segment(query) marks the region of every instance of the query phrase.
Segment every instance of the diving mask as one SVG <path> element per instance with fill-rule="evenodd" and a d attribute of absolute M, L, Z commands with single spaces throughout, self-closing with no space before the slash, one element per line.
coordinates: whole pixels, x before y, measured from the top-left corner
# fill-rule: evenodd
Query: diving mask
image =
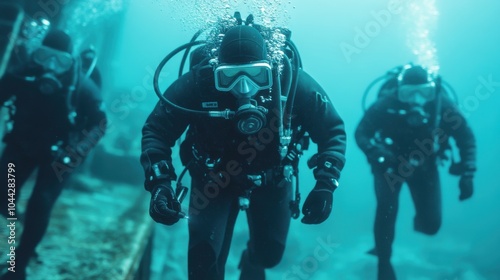
<path fill-rule="evenodd" d="M 398 98 L 401 102 L 410 103 L 414 103 L 420 105 L 422 105 L 435 99 L 436 97 L 436 87 L 434 82 L 431 82 L 423 84 L 419 84 L 413 85 L 415 84 L 400 85 L 398 92 Z"/>
<path fill-rule="evenodd" d="M 215 86 L 218 91 L 231 91 L 236 92 L 241 95 L 246 97 L 250 97 L 255 94 L 255 90 L 261 90 L 270 88 L 272 85 L 272 69 L 268 62 L 257 62 L 253 63 L 236 65 L 221 65 L 216 68 L 214 72 L 215 78 Z"/>
<path fill-rule="evenodd" d="M 44 67 L 44 69 L 52 71 L 57 74 L 61 74 L 70 70 L 73 64 L 73 57 L 69 53 L 61 51 L 45 46 L 42 46 L 36 50 L 33 54 L 33 61 L 38 64 Z"/>

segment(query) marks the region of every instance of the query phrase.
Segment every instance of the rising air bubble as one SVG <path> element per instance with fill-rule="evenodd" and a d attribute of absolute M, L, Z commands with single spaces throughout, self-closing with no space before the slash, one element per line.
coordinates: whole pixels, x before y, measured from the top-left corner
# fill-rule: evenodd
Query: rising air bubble
<path fill-rule="evenodd" d="M 436 28 L 437 20 L 439 14 L 437 10 L 435 0 L 422 0 L 420 1 L 411 1 L 406 8 L 408 10 L 402 13 L 407 29 L 407 46 L 416 57 L 417 63 L 434 71 L 437 72 L 439 68 L 436 45 L 431 37 L 431 30 Z"/>

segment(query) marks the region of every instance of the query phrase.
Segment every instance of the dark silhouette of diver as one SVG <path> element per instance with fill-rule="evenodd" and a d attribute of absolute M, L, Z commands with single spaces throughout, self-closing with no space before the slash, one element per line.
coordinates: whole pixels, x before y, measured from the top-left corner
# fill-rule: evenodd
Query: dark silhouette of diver
<path fill-rule="evenodd" d="M 378 99 L 365 113 L 356 130 L 355 137 L 358 145 L 366 155 L 374 176 L 375 191 L 377 202 L 376 214 L 374 227 L 375 249 L 369 252 L 378 256 L 378 279 L 383 280 L 397 279 L 390 261 L 395 233 L 395 225 L 399 201 L 399 193 L 404 182 L 408 185 L 415 208 L 414 230 L 429 235 L 437 234 L 442 220 L 441 190 L 437 163 L 445 157 L 450 147 L 449 138 L 453 138 L 459 150 L 461 161 L 452 165 L 451 173 L 461 176 L 459 185 L 461 201 L 470 198 L 473 192 L 473 176 L 476 169 L 476 146 L 474 136 L 464 117 L 445 90 L 441 78 L 422 66 L 409 64 L 390 72 L 386 83 L 381 87 Z"/>
<path fill-rule="evenodd" d="M 327 219 L 332 209 L 333 195 L 345 161 L 345 134 L 343 122 L 326 93 L 314 79 L 301 69 L 297 52 L 289 53 L 284 59 L 284 68 L 279 70 L 278 65 L 270 60 L 263 34 L 265 30 L 247 21 L 247 25 L 235 25 L 224 30 L 216 59 L 211 58 L 210 48 L 201 47 L 191 56 L 196 62 L 189 72 L 179 77 L 165 92 L 144 125 L 143 130 L 141 161 L 146 175 L 145 188 L 152 193 L 150 211 L 153 220 L 170 226 L 186 216 L 182 211 L 178 197 L 182 195 L 182 188 L 174 190 L 171 182 L 177 178 L 171 159 L 173 146 L 187 128 L 186 137 L 181 146 L 181 159 L 188 168 L 192 179 L 189 208 L 189 238 L 188 263 L 189 279 L 223 279 L 235 222 L 240 209 L 246 209 L 250 235 L 247 248 L 243 253 L 240 265 L 242 279 L 265 279 L 265 269 L 277 265 L 282 258 L 292 215 L 298 217 L 298 199 L 294 200 L 293 179 L 297 172 L 297 150 L 303 146 L 306 133 L 318 147 L 318 152 L 309 163 L 317 182 L 302 207 L 304 224 L 319 224 Z"/>
<path fill-rule="evenodd" d="M 100 90 L 92 79 L 80 79 L 84 76 L 76 59 L 72 54 L 73 48 L 70 36 L 61 30 L 54 29 L 49 31 L 44 38 L 41 46 L 37 47 L 24 63 L 15 67 L 0 80 L 0 102 L 9 104 L 11 116 L 8 126 L 13 125 L 3 138 L 6 145 L 0 160 L 1 172 L 6 181 L 9 177 L 9 185 L 5 184 L 0 194 L 0 213 L 6 217 L 12 217 L 8 207 L 9 202 L 17 204 L 22 188 L 31 174 L 37 169 L 34 188 L 26 206 L 24 218 L 24 229 L 15 243 L 15 272 L 8 271 L 1 279 L 25 279 L 27 265 L 37 246 L 42 239 L 48 227 L 52 208 L 72 173 L 104 134 L 106 126 L 106 116 L 103 110 Z M 10 177 L 7 166 L 12 167 Z"/>

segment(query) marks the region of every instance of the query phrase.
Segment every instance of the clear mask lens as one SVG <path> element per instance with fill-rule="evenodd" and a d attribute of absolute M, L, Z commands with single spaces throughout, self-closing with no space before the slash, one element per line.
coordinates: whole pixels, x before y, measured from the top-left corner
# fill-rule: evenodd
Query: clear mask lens
<path fill-rule="evenodd" d="M 38 64 L 44 67 L 44 69 L 53 71 L 58 74 L 64 73 L 71 69 L 71 67 L 73 64 L 73 57 L 69 53 L 61 51 L 47 47 L 42 46 L 36 50 L 33 54 L 33 61 Z"/>
<path fill-rule="evenodd" d="M 410 103 L 425 103 L 434 100 L 436 97 L 436 88 L 434 83 L 427 83 L 429 84 L 415 85 L 403 85 L 399 88 L 398 93 L 398 98 L 401 102 Z"/>
<path fill-rule="evenodd" d="M 255 63 L 240 65 L 221 65 L 215 69 L 215 85 L 218 91 L 230 91 L 242 81 L 246 83 L 251 84 L 259 90 L 271 88 L 272 84 L 272 70 L 270 65 L 266 62 L 259 62 Z"/>

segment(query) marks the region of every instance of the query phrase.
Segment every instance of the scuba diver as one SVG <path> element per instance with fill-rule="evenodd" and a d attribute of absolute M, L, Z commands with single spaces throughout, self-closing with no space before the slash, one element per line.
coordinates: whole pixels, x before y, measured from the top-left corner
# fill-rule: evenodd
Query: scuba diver
<path fill-rule="evenodd" d="M 85 157 L 105 133 L 106 116 L 103 110 L 100 91 L 92 79 L 84 79 L 78 59 L 72 55 L 73 49 L 71 37 L 63 31 L 50 28 L 49 22 L 28 21 L 27 26 L 36 30 L 40 36 L 20 38 L 16 51 L 12 55 L 9 68 L 0 82 L 0 102 L 10 109 L 10 119 L 7 123 L 8 130 L 3 139 L 6 145 L 0 160 L 3 176 L 8 183 L 0 193 L 0 213 L 6 217 L 15 217 L 23 223 L 23 230 L 13 245 L 15 249 L 15 268 L 6 272 L 0 279 L 26 279 L 26 271 L 30 258 L 36 255 L 35 249 L 44 236 L 49 223 L 52 208 L 73 171 L 80 166 Z M 37 169 L 33 190 L 26 207 L 23 216 L 18 216 L 14 205 L 19 201 L 22 188 L 35 169 Z M 27 35 L 30 30 L 24 30 L 22 34 Z"/>
<path fill-rule="evenodd" d="M 327 219 L 332 209 L 333 197 L 345 160 L 345 146 L 346 136 L 343 122 L 326 93 L 316 81 L 303 70 L 298 52 L 288 35 L 283 47 L 285 56 L 280 63 L 274 61 L 264 39 L 270 30 L 254 23 L 251 14 L 244 22 L 237 12 L 233 21 L 214 35 L 222 38 L 216 48 L 212 48 L 212 43 L 206 43 L 191 53 L 190 71 L 180 76 L 162 95 L 156 83 L 161 69 L 174 53 L 204 42 L 195 40 L 178 48 L 164 59 L 155 73 L 155 90 L 161 99 L 147 119 L 143 129 L 141 162 L 145 171 L 145 187 L 151 194 L 150 215 L 156 222 L 171 226 L 184 218 L 188 220 L 189 238 L 188 261 L 189 280 L 223 279 L 236 218 L 240 210 L 246 210 L 250 238 L 240 260 L 241 279 L 265 280 L 265 269 L 278 265 L 284 252 L 291 219 L 299 216 L 300 193 L 295 183 L 295 193 L 293 187 L 298 171 L 298 159 L 310 140 L 317 144 L 318 152 L 308 162 L 310 168 L 314 168 L 315 183 L 302 208 L 304 224 L 319 224 Z M 177 178 L 172 161 L 172 148 L 187 128 L 186 136 L 180 147 L 181 162 L 186 167 L 179 177 L 176 189 L 172 185 Z M 187 190 L 180 181 L 187 168 L 191 176 L 191 187 L 188 213 L 182 210 L 180 205 Z"/>
<path fill-rule="evenodd" d="M 473 193 L 473 177 L 476 170 L 476 146 L 474 134 L 446 89 L 452 88 L 439 76 L 428 69 L 419 65 L 408 64 L 389 71 L 374 104 L 366 111 L 355 132 L 356 142 L 367 158 L 374 176 L 375 191 L 377 204 L 374 228 L 375 248 L 368 253 L 378 256 L 378 279 L 383 280 L 397 279 L 390 261 L 395 233 L 395 225 L 398 208 L 398 198 L 403 182 L 408 185 L 415 208 L 414 230 L 423 234 L 432 235 L 437 234 L 442 220 L 441 191 L 437 164 L 452 156 L 450 170 L 451 174 L 459 176 L 460 201 L 470 198 Z M 451 150 L 458 147 L 460 160 L 456 161 Z M 452 146 L 449 141 L 452 137 L 457 145 Z"/>

